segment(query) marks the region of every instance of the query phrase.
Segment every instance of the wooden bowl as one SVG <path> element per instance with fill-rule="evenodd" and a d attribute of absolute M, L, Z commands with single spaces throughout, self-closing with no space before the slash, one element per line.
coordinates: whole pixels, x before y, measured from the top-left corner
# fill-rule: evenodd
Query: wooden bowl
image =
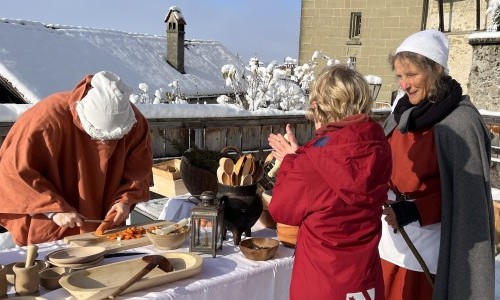
<path fill-rule="evenodd" d="M 149 239 L 156 248 L 163 250 L 170 250 L 179 248 L 186 240 L 189 236 L 190 232 L 189 228 L 181 232 L 172 232 L 164 235 L 160 235 L 152 233 L 147 230 L 146 234 Z"/>
<path fill-rule="evenodd" d="M 249 239 L 242 240 L 239 245 L 241 251 L 245 257 L 251 260 L 260 261 L 264 261 L 272 258 L 275 256 L 279 246 L 279 241 L 271 238 L 247 238 Z"/>
<path fill-rule="evenodd" d="M 297 226 L 293 226 L 280 223 L 277 223 L 276 227 L 277 231 L 277 237 L 280 242 L 286 247 L 295 248 L 295 247 L 297 240 L 298 231 L 299 227 Z"/>
<path fill-rule="evenodd" d="M 45 289 L 49 290 L 53 290 L 57 289 L 61 287 L 59 281 L 62 277 L 70 274 L 70 270 L 69 268 L 61 267 L 51 267 L 53 268 L 48 268 L 39 272 L 40 285 L 44 287 Z"/>
<path fill-rule="evenodd" d="M 263 225 L 264 227 L 269 228 L 274 228 L 276 227 L 276 223 L 269 212 L 268 209 L 272 196 L 272 194 L 271 196 L 272 191 L 263 191 L 261 195 L 261 197 L 263 205 L 263 210 L 259 218 L 259 220 Z"/>
<path fill-rule="evenodd" d="M 263 210 L 259 218 L 260 223 L 265 227 L 268 228 L 276 228 L 277 223 L 274 220 L 268 210 Z"/>

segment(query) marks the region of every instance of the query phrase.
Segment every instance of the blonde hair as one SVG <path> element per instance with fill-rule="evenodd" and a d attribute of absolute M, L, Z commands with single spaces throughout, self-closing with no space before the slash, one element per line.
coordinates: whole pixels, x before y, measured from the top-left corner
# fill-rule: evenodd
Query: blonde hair
<path fill-rule="evenodd" d="M 336 65 L 325 67 L 318 76 L 315 81 L 309 99 L 309 107 L 306 113 L 306 118 L 322 125 L 331 122 L 340 120 L 350 115 L 359 114 L 371 114 L 372 102 L 372 97 L 370 88 L 364 76 L 358 72 L 342 65 Z"/>

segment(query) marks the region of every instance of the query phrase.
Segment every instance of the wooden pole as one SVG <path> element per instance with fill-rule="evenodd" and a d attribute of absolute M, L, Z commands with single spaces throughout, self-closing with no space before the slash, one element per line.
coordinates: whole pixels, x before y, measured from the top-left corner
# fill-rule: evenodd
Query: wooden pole
<path fill-rule="evenodd" d="M 438 0 L 439 16 L 439 30 L 442 32 L 444 32 L 444 21 L 443 4 L 443 0 Z"/>

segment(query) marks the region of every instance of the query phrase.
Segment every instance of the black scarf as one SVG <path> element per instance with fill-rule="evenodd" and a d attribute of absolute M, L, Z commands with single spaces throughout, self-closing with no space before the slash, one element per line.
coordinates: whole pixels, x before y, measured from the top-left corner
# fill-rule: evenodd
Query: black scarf
<path fill-rule="evenodd" d="M 432 126 L 444 119 L 449 114 L 455 109 L 462 98 L 462 89 L 459 83 L 455 80 L 448 76 L 444 76 L 438 84 L 438 90 L 436 94 L 422 101 L 416 106 L 410 103 L 407 93 L 399 100 L 393 112 L 396 122 L 399 124 L 401 116 L 405 111 L 413 107 L 415 107 L 410 114 L 408 122 L 408 131 L 413 131 Z"/>

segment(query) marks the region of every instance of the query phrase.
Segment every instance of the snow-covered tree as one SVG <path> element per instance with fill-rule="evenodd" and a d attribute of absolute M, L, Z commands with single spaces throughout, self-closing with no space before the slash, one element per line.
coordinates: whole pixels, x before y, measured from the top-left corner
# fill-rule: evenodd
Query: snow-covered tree
<path fill-rule="evenodd" d="M 169 85 L 167 86 L 171 88 L 171 92 L 166 92 L 167 103 L 187 103 L 187 101 L 180 92 L 180 84 L 178 80 L 176 80 L 172 82 L 168 84 Z"/>
<path fill-rule="evenodd" d="M 140 103 L 144 103 L 149 104 L 152 102 L 148 94 L 149 87 L 148 84 L 144 83 L 140 83 L 139 86 L 139 90 L 141 91 L 139 101 Z"/>
<path fill-rule="evenodd" d="M 235 92 L 235 100 L 228 97 L 219 97 L 218 103 L 229 103 L 233 102 L 243 108 L 252 111 L 268 107 L 283 110 L 299 110 L 304 109 L 310 85 L 315 78 L 314 74 L 318 59 L 322 59 L 327 60 L 327 65 L 338 64 L 339 62 L 318 51 L 315 51 L 310 61 L 300 66 L 294 67 L 292 75 L 287 75 L 285 71 L 278 68 L 275 60 L 265 67 L 260 65 L 260 61 L 256 57 L 252 58 L 244 69 L 244 74 L 240 76 L 237 71 L 234 65 L 226 65 L 222 67 L 221 71 L 227 86 L 230 86 Z M 239 93 L 243 89 L 247 89 L 243 98 L 241 98 Z"/>

